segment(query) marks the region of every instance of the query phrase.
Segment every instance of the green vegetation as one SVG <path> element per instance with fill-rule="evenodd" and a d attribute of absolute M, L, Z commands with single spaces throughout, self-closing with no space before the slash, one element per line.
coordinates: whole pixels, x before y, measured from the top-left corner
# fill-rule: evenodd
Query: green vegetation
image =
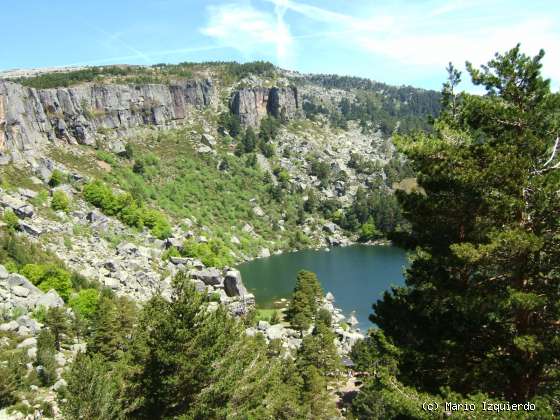
<path fill-rule="evenodd" d="M 148 227 L 153 235 L 160 239 L 164 239 L 171 235 L 171 227 L 166 217 L 161 212 L 143 207 L 128 193 L 114 194 L 111 188 L 102 182 L 98 180 L 85 185 L 83 191 L 84 197 L 88 202 L 101 209 L 106 215 L 118 217 L 122 222 L 132 227 L 140 229 L 145 226 Z"/>
<path fill-rule="evenodd" d="M 219 77 L 230 83 L 237 81 L 252 74 L 256 74 L 265 77 L 273 77 L 275 73 L 275 68 L 273 64 L 261 61 L 257 61 L 241 64 L 234 62 L 217 62 L 166 64 L 157 64 L 150 67 L 138 66 L 114 66 L 90 67 L 83 69 L 64 72 L 53 72 L 30 77 L 18 78 L 17 82 L 25 86 L 41 89 L 63 87 L 67 87 L 86 82 L 93 82 L 100 83 L 107 82 L 135 84 L 145 84 L 152 83 L 167 84 L 179 79 L 192 79 L 197 72 L 210 68 Z"/>
<path fill-rule="evenodd" d="M 58 191 L 54 191 L 52 198 L 51 205 L 52 209 L 56 211 L 61 211 L 68 212 L 70 205 L 70 201 L 67 195 L 63 191 L 57 190 Z"/>
<path fill-rule="evenodd" d="M 63 414 L 69 419 L 80 418 L 86 415 L 90 418 L 270 418 L 328 418 L 336 413 L 333 399 L 326 387 L 333 379 L 328 373 L 338 365 L 330 352 L 316 353 L 317 346 L 326 341 L 332 343 L 332 336 L 320 326 L 315 333 L 306 340 L 295 360 L 277 357 L 274 349 L 268 347 L 262 337 L 248 337 L 243 333 L 244 325 L 242 320 L 231 318 L 221 306 L 215 311 L 206 310 L 209 297 L 196 292 L 183 274 L 174 279 L 174 292 L 171 302 L 155 295 L 144 307 L 138 316 L 129 317 L 129 326 L 124 332 L 119 328 L 100 328 L 121 316 L 114 313 L 118 308 L 113 297 L 107 297 L 100 300 L 91 325 L 91 341 L 86 354 L 79 356 L 66 375 L 68 386 L 60 394 L 60 403 Z"/>
<path fill-rule="evenodd" d="M 93 315 L 95 311 L 100 297 L 100 291 L 94 288 L 89 288 L 80 290 L 77 294 L 71 297 L 69 301 L 69 306 L 80 316 L 86 319 L 90 319 Z"/>
<path fill-rule="evenodd" d="M 232 258 L 231 251 L 236 254 L 257 255 L 262 247 L 273 249 L 302 246 L 304 238 L 297 234 L 299 221 L 298 210 L 303 201 L 301 193 L 291 187 L 287 173 L 279 169 L 275 171 L 278 184 L 274 185 L 271 176 L 260 171 L 253 162 L 247 162 L 247 157 L 254 157 L 253 153 L 237 156 L 228 155 L 229 147 L 219 148 L 217 156 L 198 154 L 184 138 L 191 136 L 188 131 L 182 129 L 156 133 L 138 141 L 132 146 L 134 161 L 114 155 L 118 162 L 109 173 L 103 174 L 103 186 L 94 181 L 95 187 L 85 195 L 87 200 L 102 209 L 107 214 L 118 214 L 114 197 L 119 195 L 108 191 L 108 185 L 117 186 L 131 195 L 137 208 L 152 206 L 159 209 L 177 221 L 188 218 L 199 227 L 205 226 L 212 231 L 205 233 L 210 243 L 195 250 L 191 249 L 190 255 L 209 258 L 208 248 L 218 250 L 218 265 L 230 264 Z M 252 209 L 257 205 L 266 210 L 266 217 L 256 216 Z M 259 236 L 243 230 L 245 223 L 249 224 Z M 138 224 L 143 217 L 129 218 L 129 225 Z M 285 231 L 280 230 L 276 221 L 284 220 Z M 239 238 L 239 243 L 232 243 L 232 236 Z"/>
<path fill-rule="evenodd" d="M 51 187 L 55 187 L 63 183 L 64 183 L 67 178 L 60 170 L 56 169 L 52 172 L 52 174 L 50 180 L 49 179 L 49 184 Z"/>
<path fill-rule="evenodd" d="M 385 135 L 389 135 L 398 127 L 398 132 L 405 133 L 420 129 L 425 130 L 431 130 L 429 119 L 438 115 L 440 108 L 441 93 L 405 86 L 395 87 L 363 78 L 331 75 L 308 75 L 305 80 L 324 87 L 342 89 L 354 92 L 356 96 L 356 101 L 352 102 L 345 98 L 338 103 L 336 109 L 328 109 L 320 104 L 316 104 L 308 98 L 303 98 L 303 109 L 308 117 L 320 114 L 327 115 L 334 126 L 345 128 L 348 120 L 357 120 L 364 129 L 371 124 L 379 128 Z"/>
<path fill-rule="evenodd" d="M 186 240 L 184 246 L 180 253 L 183 256 L 200 259 L 206 266 L 223 267 L 228 265 L 232 265 L 235 261 L 233 257 L 230 253 L 230 249 L 219 239 L 213 239 L 206 243 L 198 243 L 193 240 Z"/>
<path fill-rule="evenodd" d="M 323 292 L 319 282 L 315 274 L 308 271 L 300 271 L 297 276 L 296 283 L 291 301 L 286 312 L 286 319 L 291 323 L 293 327 L 301 331 L 306 330 L 311 326 L 317 315 L 319 300 L 323 298 Z"/>
<path fill-rule="evenodd" d="M 358 188 L 356 195 L 352 204 L 345 212 L 338 217 L 338 223 L 344 228 L 359 234 L 361 240 L 366 241 L 376 239 L 384 235 L 389 235 L 397 231 L 402 231 L 408 228 L 400 206 L 395 195 L 384 190 L 375 190 L 371 192 L 367 192 L 364 188 Z"/>
<path fill-rule="evenodd" d="M 477 402 L 495 400 L 517 403 L 533 402 L 538 409 L 532 412 L 507 413 L 512 418 L 553 418 L 560 414 L 559 360 L 560 308 L 558 304 L 560 209 L 557 193 L 560 187 L 557 150 L 554 140 L 559 129 L 560 94 L 550 92 L 550 82 L 541 77 L 542 50 L 535 58 L 520 53 L 519 45 L 503 55 L 499 54 L 479 70 L 466 63 L 473 84 L 485 87 L 487 95 L 454 94 L 461 75 L 450 65 L 449 80 L 444 86 L 444 109 L 432 133 L 397 138 L 397 144 L 418 173 L 418 183 L 422 191 L 396 193 L 411 227 L 410 233 L 403 235 L 404 243 L 417 250 L 406 275 L 406 286 L 394 289 L 375 304 L 372 319 L 382 330 L 355 349 L 355 361 L 372 375 L 354 402 L 353 411 L 359 418 L 432 418 L 420 410 L 419 401 L 470 401 Z"/>
<path fill-rule="evenodd" d="M 12 209 L 4 209 L 3 220 L 9 230 L 14 231 L 19 225 L 19 219 L 15 214 Z"/>

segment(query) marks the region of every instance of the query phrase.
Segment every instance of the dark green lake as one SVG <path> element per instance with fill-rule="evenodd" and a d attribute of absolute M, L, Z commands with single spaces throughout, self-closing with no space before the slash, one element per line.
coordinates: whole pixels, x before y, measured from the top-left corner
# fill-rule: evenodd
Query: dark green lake
<path fill-rule="evenodd" d="M 303 269 L 316 272 L 325 292 L 332 292 L 335 297 L 335 303 L 347 316 L 354 310 L 360 323 L 360 328 L 364 331 L 373 325 L 368 320 L 372 303 L 381 297 L 383 293 L 393 285 L 404 285 L 403 270 L 407 263 L 406 252 L 399 248 L 388 246 L 368 246 L 356 245 L 347 247 L 335 248 L 330 251 L 307 250 L 283 254 L 255 260 L 238 266 L 245 285 L 256 297 L 257 306 L 261 308 L 273 308 L 275 302 L 282 298 L 289 298 L 294 287 L 297 272 Z"/>

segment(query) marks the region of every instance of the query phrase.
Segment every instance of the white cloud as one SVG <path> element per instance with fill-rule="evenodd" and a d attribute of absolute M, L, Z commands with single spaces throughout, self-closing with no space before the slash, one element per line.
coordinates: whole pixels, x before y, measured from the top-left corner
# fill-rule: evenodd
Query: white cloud
<path fill-rule="evenodd" d="M 325 30 L 294 38 L 301 38 L 325 36 L 335 42 L 339 42 L 346 46 L 352 46 L 363 51 L 386 57 L 403 65 L 419 67 L 421 71 L 432 69 L 442 70 L 450 60 L 457 65 L 462 65 L 467 59 L 477 65 L 487 62 L 496 51 L 503 52 L 513 47 L 517 42 L 521 42 L 523 51 L 529 54 L 536 54 L 541 47 L 546 51 L 543 73 L 553 79 L 553 85 L 557 85 L 560 80 L 560 51 L 557 47 L 560 43 L 560 33 L 554 20 L 547 16 L 528 13 L 522 18 L 513 18 L 504 13 L 494 16 L 482 14 L 484 3 L 479 1 L 452 0 L 423 8 L 380 9 L 370 5 L 370 9 L 357 16 L 336 12 L 292 0 L 264 0 L 275 5 L 281 3 L 289 10 L 326 27 Z"/>
<path fill-rule="evenodd" d="M 217 40 L 220 44 L 236 49 L 250 59 L 263 54 L 269 55 L 273 50 L 279 64 L 285 66 L 289 64 L 293 42 L 289 27 L 284 20 L 284 14 L 286 10 L 282 2 L 278 1 L 275 7 L 274 14 L 257 10 L 250 6 L 238 4 L 230 4 L 208 7 L 209 19 L 207 26 L 201 29 L 202 33 Z"/>

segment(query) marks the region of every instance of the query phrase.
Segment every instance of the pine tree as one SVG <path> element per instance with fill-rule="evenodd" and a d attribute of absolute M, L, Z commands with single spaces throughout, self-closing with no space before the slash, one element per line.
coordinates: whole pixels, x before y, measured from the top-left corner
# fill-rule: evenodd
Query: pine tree
<path fill-rule="evenodd" d="M 8 366 L 0 365 L 0 409 L 9 406 L 13 404 L 17 401 L 16 394 L 17 389 L 15 376 L 11 370 Z"/>
<path fill-rule="evenodd" d="M 54 307 L 49 309 L 46 315 L 45 319 L 45 323 L 46 327 L 50 330 L 53 335 L 54 339 L 54 344 L 57 351 L 61 351 L 61 344 L 63 335 L 67 334 L 71 331 L 68 316 L 65 311 L 64 307 Z"/>
<path fill-rule="evenodd" d="M 39 368 L 38 373 L 39 378 L 43 386 L 50 386 L 56 381 L 56 364 L 54 356 L 56 351 L 55 342 L 55 338 L 53 334 L 50 330 L 43 328 L 40 332 L 37 338 L 37 351 L 36 364 Z"/>
<path fill-rule="evenodd" d="M 298 273 L 294 290 L 286 315 L 287 320 L 296 328 L 301 331 L 308 329 L 311 325 L 317 313 L 319 300 L 323 297 L 323 292 L 319 282 L 315 274 L 311 272 L 302 270 Z"/>
<path fill-rule="evenodd" d="M 79 353 L 66 376 L 67 386 L 60 398 L 60 407 L 65 419 L 114 419 L 121 418 L 122 411 L 117 396 L 118 391 L 115 380 L 115 376 L 111 371 L 107 361 L 100 355 L 91 356 Z"/>
<path fill-rule="evenodd" d="M 93 354 L 97 353 L 111 360 L 115 360 L 119 357 L 120 331 L 118 330 L 119 322 L 118 312 L 115 304 L 112 298 L 103 296 L 99 300 L 95 311 L 92 318 L 90 335 L 88 341 L 88 353 Z"/>
<path fill-rule="evenodd" d="M 463 394 L 479 391 L 506 398 L 511 401 L 526 401 L 538 395 L 550 395 L 559 391 L 560 339 L 559 271 L 560 251 L 560 199 L 560 170 L 558 140 L 560 125 L 560 95 L 550 92 L 549 82 L 540 75 L 543 52 L 532 58 L 521 53 L 519 45 L 502 55 L 498 55 L 479 70 L 467 64 L 473 83 L 486 87 L 485 96 L 462 94 L 446 103 L 456 108 L 442 113 L 431 135 L 421 134 L 398 139 L 397 144 L 413 163 L 422 192 L 397 195 L 413 228 L 408 242 L 419 247 L 406 276 L 406 287 L 396 289 L 375 305 L 372 321 L 379 325 L 402 351 L 400 378 L 405 382 L 433 392 L 446 385 Z"/>

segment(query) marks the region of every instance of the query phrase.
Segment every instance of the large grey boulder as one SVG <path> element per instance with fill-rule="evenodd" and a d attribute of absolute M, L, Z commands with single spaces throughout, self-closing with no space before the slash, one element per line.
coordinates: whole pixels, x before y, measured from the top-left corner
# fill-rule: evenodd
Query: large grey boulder
<path fill-rule="evenodd" d="M 37 339 L 35 337 L 31 337 L 24 340 L 15 347 L 19 348 L 34 347 L 36 347 L 37 343 Z"/>
<path fill-rule="evenodd" d="M 39 297 L 36 301 L 35 305 L 38 307 L 43 306 L 47 308 L 60 307 L 64 306 L 64 302 L 62 298 L 58 294 L 55 290 L 51 289 L 45 294 Z"/>
<path fill-rule="evenodd" d="M 231 297 L 235 296 L 239 296 L 246 295 L 247 291 L 242 281 L 241 275 L 238 270 L 231 269 L 225 273 L 224 282 L 224 288 L 227 295 Z"/>
<path fill-rule="evenodd" d="M 3 193 L 0 197 L 0 204 L 2 207 L 11 209 L 18 217 L 23 218 L 29 218 L 33 216 L 34 212 L 33 206 L 19 199 Z"/>
<path fill-rule="evenodd" d="M 31 223 L 25 222 L 21 219 L 18 224 L 20 230 L 21 230 L 32 236 L 36 237 L 41 236 L 43 232 L 42 229 L 35 225 Z"/>
<path fill-rule="evenodd" d="M 19 328 L 19 324 L 15 321 L 11 321 L 6 323 L 0 324 L 0 331 L 17 331 Z"/>
<path fill-rule="evenodd" d="M 222 284 L 222 279 L 221 274 L 219 270 L 215 268 L 205 268 L 207 269 L 197 270 L 191 271 L 190 274 L 191 278 L 201 280 L 204 284 L 213 286 L 217 286 Z"/>
<path fill-rule="evenodd" d="M 19 274 L 13 273 L 8 276 L 7 281 L 8 284 L 12 290 L 17 287 L 23 288 L 28 290 L 26 297 L 30 295 L 42 295 L 43 293 L 25 277 Z"/>
<path fill-rule="evenodd" d="M 41 324 L 36 321 L 35 319 L 31 318 L 27 315 L 23 315 L 16 319 L 17 324 L 21 327 L 23 327 L 27 329 L 31 334 L 35 335 L 39 332 L 41 328 Z"/>

